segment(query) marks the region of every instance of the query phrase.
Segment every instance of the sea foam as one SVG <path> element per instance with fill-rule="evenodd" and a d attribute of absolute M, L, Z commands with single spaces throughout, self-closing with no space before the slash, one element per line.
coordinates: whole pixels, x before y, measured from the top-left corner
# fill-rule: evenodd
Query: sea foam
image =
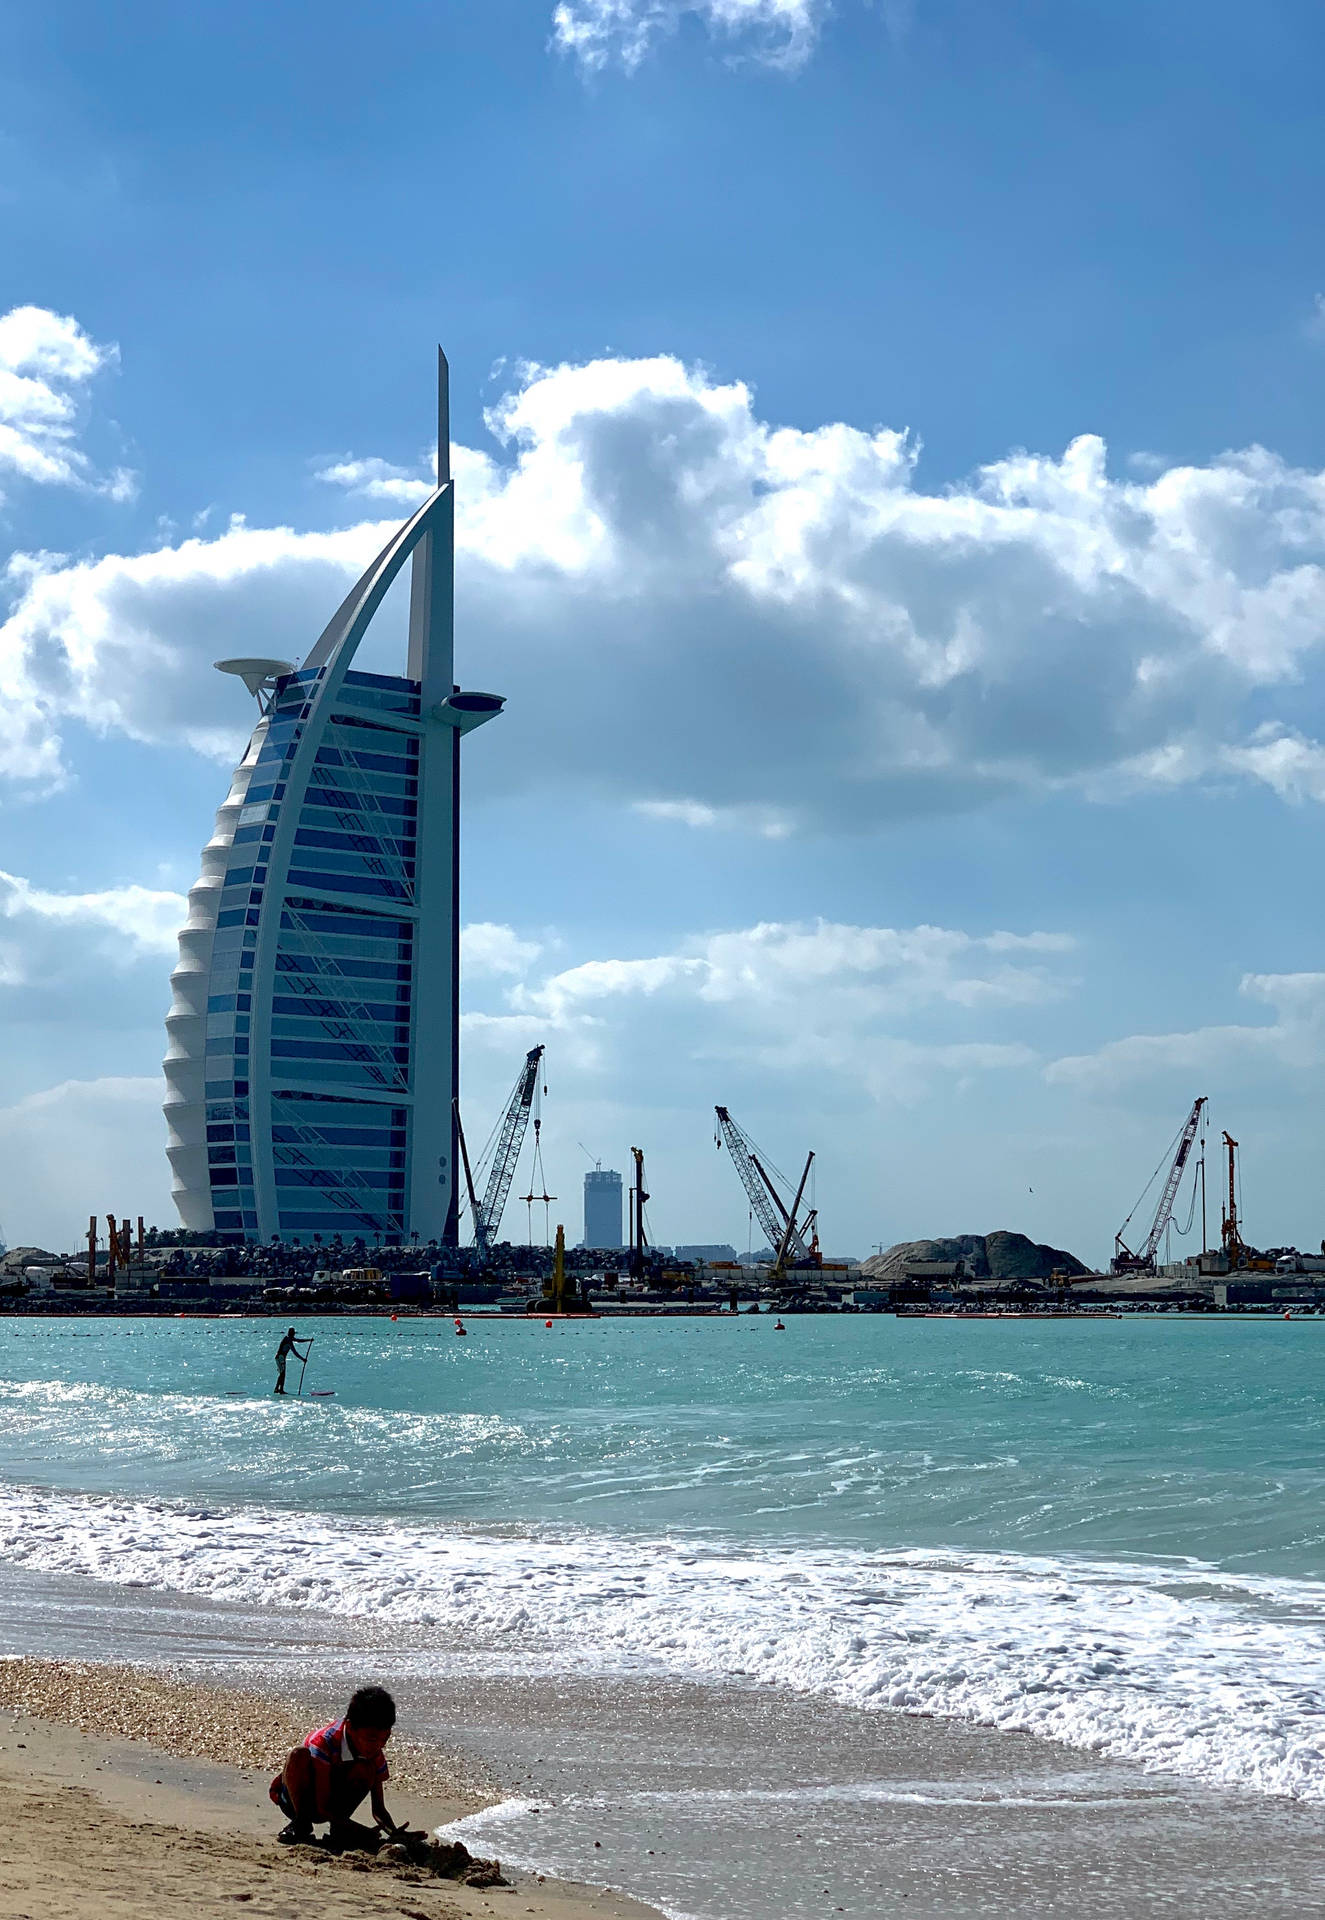
<path fill-rule="evenodd" d="M 0 1555 L 16 1566 L 262 1607 L 309 1609 L 435 1631 L 439 1647 L 484 1647 L 495 1664 L 528 1671 L 531 1646 L 549 1670 L 765 1685 L 825 1696 L 850 1707 L 954 1717 L 1034 1734 L 1235 1788 L 1325 1801 L 1325 1584 L 1297 1580 L 1230 1577 L 1207 1568 L 994 1553 L 868 1551 L 543 1528 L 499 1531 L 336 1518 L 265 1508 L 70 1495 L 0 1486 Z"/>

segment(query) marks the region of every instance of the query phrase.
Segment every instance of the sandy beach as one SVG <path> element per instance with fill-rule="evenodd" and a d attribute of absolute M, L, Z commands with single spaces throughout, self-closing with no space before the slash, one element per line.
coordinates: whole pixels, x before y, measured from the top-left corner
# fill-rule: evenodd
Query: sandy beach
<path fill-rule="evenodd" d="M 309 1848 L 286 1849 L 274 1842 L 281 1821 L 267 1798 L 267 1783 L 284 1751 L 316 1721 L 320 1707 L 301 1713 L 246 1691 L 201 1686 L 124 1667 L 10 1658 L 0 1662 L 0 1785 L 5 1792 L 6 1822 L 0 1845 L 0 1920 L 65 1920 L 71 1910 L 146 1920 L 174 1914 L 220 1916 L 241 1906 L 256 1916 L 406 1915 L 415 1920 L 468 1920 L 499 1913 L 534 1915 L 537 1920 L 658 1920 L 652 1908 L 610 1892 L 573 1886 L 528 1872 L 504 1871 L 508 1887 L 475 1888 L 353 1854 L 336 1859 Z M 396 1819 L 431 1828 L 484 1805 L 486 1796 L 452 1756 L 403 1742 L 392 1750 L 394 1775 L 388 1802 Z"/>
<path fill-rule="evenodd" d="M 1325 1910 L 1318 1811 L 1268 1799 L 1234 1799 L 1111 1765 L 1047 1742 L 905 1716 L 847 1716 L 821 1702 L 784 1700 L 758 1691 L 712 1699 L 701 1689 L 649 1689 L 646 1702 L 615 1689 L 563 1682 L 553 1703 L 543 1687 L 469 1682 L 448 1692 L 458 1745 L 392 1742 L 391 1812 L 425 1828 L 477 1815 L 465 1835 L 474 1854 L 500 1854 L 502 1822 L 485 1838 L 482 1810 L 502 1796 L 481 1755 L 507 1775 L 514 1755 L 502 1729 L 540 1729 L 539 1745 L 555 1753 L 565 1798 L 539 1790 L 542 1860 L 553 1866 L 584 1818 L 585 1791 L 609 1752 L 640 1749 L 642 1707 L 681 1794 L 701 1813 L 724 1777 L 764 1783 L 745 1796 L 751 1844 L 799 1854 L 815 1912 L 891 1920 L 1077 1916 L 1085 1888 L 1096 1920 L 1201 1912 L 1282 1920 Z M 0 1658 L 0 1775 L 10 1814 L 0 1846 L 0 1920 L 65 1920 L 71 1909 L 146 1920 L 173 1913 L 222 1914 L 238 1904 L 268 1916 L 403 1914 L 409 1920 L 478 1920 L 484 1915 L 521 1914 L 541 1920 L 658 1920 L 657 1910 L 615 1891 L 504 1864 L 510 1888 L 473 1888 L 384 1864 L 280 1847 L 266 1785 L 284 1748 L 331 1711 L 330 1696 L 294 1705 L 260 1681 L 213 1685 L 147 1668 L 27 1657 Z M 719 1859 L 680 1815 L 623 1788 L 619 1796 L 595 1800 L 604 1881 L 639 1875 L 643 1848 L 694 1847 L 693 1876 L 677 1883 L 680 1910 L 693 1911 L 702 1888 L 711 1911 L 751 1914 L 744 1872 L 721 1883 Z M 852 1843 L 833 1827 L 833 1779 L 874 1779 L 877 1795 L 868 1875 L 851 1877 L 835 1849 Z M 821 1785 L 812 1799 L 774 1784 L 788 1778 Z"/>

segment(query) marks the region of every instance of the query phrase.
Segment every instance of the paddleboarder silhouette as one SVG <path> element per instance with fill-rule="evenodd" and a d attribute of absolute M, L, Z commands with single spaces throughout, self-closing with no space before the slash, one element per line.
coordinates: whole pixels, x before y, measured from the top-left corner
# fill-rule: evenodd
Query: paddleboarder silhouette
<path fill-rule="evenodd" d="M 290 1327 L 281 1341 L 276 1352 L 277 1379 L 274 1392 L 278 1394 L 286 1394 L 285 1380 L 288 1357 L 293 1352 L 305 1366 L 312 1341 L 311 1336 L 302 1352 L 299 1347 L 294 1327 Z"/>

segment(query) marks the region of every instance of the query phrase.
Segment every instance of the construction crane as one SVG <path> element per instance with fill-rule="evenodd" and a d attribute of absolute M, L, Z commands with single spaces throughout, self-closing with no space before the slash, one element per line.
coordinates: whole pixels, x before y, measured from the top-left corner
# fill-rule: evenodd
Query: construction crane
<path fill-rule="evenodd" d="M 1175 1202 L 1192 1147 L 1200 1129 L 1202 1115 L 1207 1105 L 1206 1096 L 1201 1096 L 1194 1101 L 1191 1111 L 1178 1135 L 1149 1230 L 1139 1250 L 1134 1252 L 1128 1247 L 1123 1237 L 1156 1178 L 1154 1174 L 1115 1237 L 1115 1254 L 1111 1263 L 1113 1273 L 1154 1272 L 1158 1248 L 1172 1219 Z"/>
<path fill-rule="evenodd" d="M 798 1215 L 814 1156 L 813 1150 L 808 1154 L 791 1209 L 786 1207 L 756 1146 L 723 1105 L 715 1107 L 719 1131 L 719 1144 L 726 1144 L 754 1214 L 759 1221 L 770 1247 L 775 1250 L 774 1275 L 780 1276 L 788 1264 L 810 1265 L 818 1263 L 818 1244 L 815 1226 L 818 1210 L 811 1210 L 803 1220 Z"/>
<path fill-rule="evenodd" d="M 1241 1235 L 1237 1199 L 1237 1176 L 1236 1155 L 1239 1143 L 1224 1130 L 1222 1137 L 1227 1152 L 1228 1182 L 1226 1203 L 1221 1223 L 1221 1237 L 1230 1268 L 1248 1265 L 1249 1251 Z"/>
<path fill-rule="evenodd" d="M 482 1202 L 478 1200 L 457 1102 L 455 1110 L 458 1136 L 465 1173 L 474 1231 L 474 1245 L 484 1257 L 489 1253 L 496 1237 L 526 1132 L 538 1080 L 538 1070 L 545 1048 L 540 1045 L 529 1051 L 500 1123 Z"/>
<path fill-rule="evenodd" d="M 634 1175 L 630 1195 L 631 1253 L 630 1270 L 633 1277 L 640 1279 L 646 1277 L 646 1255 L 648 1243 L 644 1219 L 644 1206 L 650 1197 L 644 1186 L 644 1156 L 642 1148 L 632 1147 L 631 1152 L 634 1163 Z"/>

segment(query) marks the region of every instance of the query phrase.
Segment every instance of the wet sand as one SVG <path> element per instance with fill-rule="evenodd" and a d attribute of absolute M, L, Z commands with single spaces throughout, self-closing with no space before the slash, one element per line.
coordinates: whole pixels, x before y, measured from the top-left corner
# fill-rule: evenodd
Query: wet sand
<path fill-rule="evenodd" d="M 471 1848 L 533 1858 L 565 1875 L 591 1873 L 593 1839 L 599 1839 L 615 1879 L 674 1911 L 726 1920 L 812 1919 L 842 1913 L 866 1920 L 1149 1920 L 1153 1917 L 1286 1920 L 1325 1914 L 1325 1809 L 1267 1796 L 1230 1793 L 1027 1735 L 908 1714 L 856 1712 L 813 1697 L 655 1681 L 469 1677 L 461 1684 L 420 1683 L 420 1694 L 460 1737 L 475 1742 L 537 1814 L 480 1813 L 460 1828 Z"/>
<path fill-rule="evenodd" d="M 431 1631 L 383 1632 L 375 1623 L 245 1608 L 0 1569 L 0 1644 L 28 1657 L 0 1661 L 0 1699 L 107 1731 L 99 1715 L 113 1713 L 111 1752 L 62 1777 L 67 1789 L 94 1790 L 104 1815 L 176 1829 L 161 1858 L 179 1859 L 180 1828 L 249 1847 L 275 1831 L 265 1785 L 287 1739 L 339 1710 L 351 1686 L 372 1677 L 393 1687 L 414 1745 L 393 1743 L 392 1811 L 421 1825 L 458 1819 L 469 1848 L 525 1867 L 517 1891 L 463 1909 L 459 1892 L 438 1883 L 408 1910 L 641 1916 L 648 1909 L 586 1889 L 590 1881 L 634 1890 L 661 1910 L 722 1920 L 817 1920 L 824 1916 L 1069 1920 L 1201 1915 L 1287 1920 L 1325 1912 L 1325 1809 L 1246 1793 L 1232 1794 L 1032 1737 L 897 1713 L 866 1713 L 741 1682 L 707 1687 L 642 1675 L 578 1673 L 534 1647 L 444 1646 Z M 66 1665 L 31 1658 L 54 1647 L 114 1650 L 142 1664 L 69 1683 Z M 77 1882 L 67 1879 L 65 1903 L 0 1905 L 0 1916 L 66 1916 Z M 20 1759 L 28 1787 L 33 1764 L 0 1725 L 0 1770 Z M 163 1895 L 136 1908 L 92 1905 L 110 1913 L 185 1910 Z M 283 1913 L 311 1915 L 295 1882 Z M 57 1833 L 78 1830 L 75 1810 L 53 1817 Z M 288 1872 L 268 1838 L 264 1858 Z"/>

